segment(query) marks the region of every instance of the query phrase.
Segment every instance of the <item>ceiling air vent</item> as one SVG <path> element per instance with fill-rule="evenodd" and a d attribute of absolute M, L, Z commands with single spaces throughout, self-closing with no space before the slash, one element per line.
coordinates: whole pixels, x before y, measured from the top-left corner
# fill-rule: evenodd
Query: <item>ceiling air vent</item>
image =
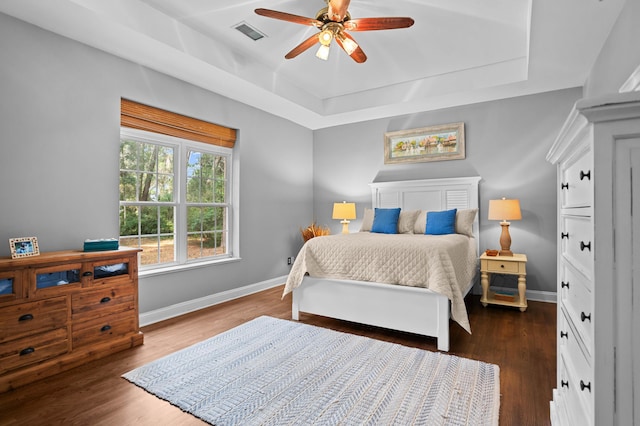
<path fill-rule="evenodd" d="M 234 28 L 253 40 L 255 41 L 260 39 L 266 37 L 266 35 L 258 30 L 252 27 L 245 22 L 240 22 L 242 23 L 237 24 Z"/>

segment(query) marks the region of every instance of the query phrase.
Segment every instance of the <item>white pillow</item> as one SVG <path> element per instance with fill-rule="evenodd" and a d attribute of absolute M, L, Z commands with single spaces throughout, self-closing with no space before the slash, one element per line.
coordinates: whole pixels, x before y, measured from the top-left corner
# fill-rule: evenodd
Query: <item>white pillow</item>
<path fill-rule="evenodd" d="M 374 210 L 369 208 L 365 208 L 364 211 L 363 218 L 360 230 L 360 232 L 370 232 L 372 228 L 374 219 L 374 214 L 375 214 Z"/>
<path fill-rule="evenodd" d="M 456 217 L 456 221 L 455 225 L 456 233 L 465 235 L 469 237 L 474 237 L 473 230 L 473 223 L 478 210 L 477 208 L 475 209 L 461 209 L 457 210 Z"/>
<path fill-rule="evenodd" d="M 418 215 L 414 223 L 414 227 L 413 232 L 415 234 L 425 234 L 426 230 L 426 223 L 427 211 L 425 210 L 420 210 Z"/>
<path fill-rule="evenodd" d="M 399 216 L 398 225 L 398 234 L 410 234 L 414 233 L 414 226 L 416 219 L 420 213 L 420 210 L 414 210 L 410 211 L 401 211 Z"/>

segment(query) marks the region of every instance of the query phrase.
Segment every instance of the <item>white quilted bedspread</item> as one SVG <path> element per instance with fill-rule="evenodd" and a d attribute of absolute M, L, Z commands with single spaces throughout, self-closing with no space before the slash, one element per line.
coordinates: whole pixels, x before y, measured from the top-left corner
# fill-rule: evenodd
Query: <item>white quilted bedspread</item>
<path fill-rule="evenodd" d="M 476 243 L 473 238 L 457 234 L 437 236 L 431 235 L 399 234 L 383 234 L 361 232 L 350 234 L 342 234 L 312 238 L 301 248 L 286 282 L 284 293 L 285 295 L 301 284 L 306 273 L 313 277 L 367 281 L 427 288 L 445 296 L 451 301 L 452 307 L 451 313 L 454 320 L 470 333 L 470 327 L 462 292 L 473 277 L 477 265 Z"/>

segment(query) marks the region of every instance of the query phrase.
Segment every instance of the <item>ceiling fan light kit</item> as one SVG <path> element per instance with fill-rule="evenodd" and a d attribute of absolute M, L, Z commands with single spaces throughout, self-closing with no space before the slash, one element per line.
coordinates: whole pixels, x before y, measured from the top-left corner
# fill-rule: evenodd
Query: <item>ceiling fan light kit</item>
<path fill-rule="evenodd" d="M 331 42 L 334 38 L 337 44 L 357 63 L 364 63 L 367 58 L 360 46 L 345 30 L 354 31 L 366 31 L 407 28 L 414 24 L 414 19 L 407 17 L 389 17 L 352 19 L 347 9 L 351 0 L 326 0 L 328 6 L 318 12 L 315 19 L 273 10 L 260 8 L 254 10 L 256 14 L 270 18 L 305 25 L 314 26 L 320 30 L 320 34 L 312 36 L 301 43 L 285 55 L 285 59 L 292 59 L 308 49 L 317 43 L 321 44 L 315 56 L 327 61 Z"/>
<path fill-rule="evenodd" d="M 323 60 L 328 60 L 330 49 L 329 45 L 321 44 L 316 53 L 316 57 L 317 57 Z"/>
<path fill-rule="evenodd" d="M 342 44 L 342 46 L 345 51 L 348 55 L 352 55 L 354 52 L 359 46 L 356 42 L 351 39 L 345 37 L 343 33 L 338 33 L 336 37 Z"/>

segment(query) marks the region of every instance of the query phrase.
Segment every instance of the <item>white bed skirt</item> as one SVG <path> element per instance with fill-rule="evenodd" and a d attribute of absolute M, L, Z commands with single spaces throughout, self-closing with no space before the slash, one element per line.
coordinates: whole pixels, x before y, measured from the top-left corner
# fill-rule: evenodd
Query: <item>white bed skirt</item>
<path fill-rule="evenodd" d="M 449 351 L 449 335 L 450 303 L 448 298 L 425 288 L 347 280 L 335 280 L 305 276 L 300 286 L 293 290 L 292 319 L 299 320 L 299 312 L 303 312 L 427 336 L 437 338 L 437 348 L 441 351 Z M 462 294 L 465 295 L 470 291 L 474 284 L 475 276 Z"/>

